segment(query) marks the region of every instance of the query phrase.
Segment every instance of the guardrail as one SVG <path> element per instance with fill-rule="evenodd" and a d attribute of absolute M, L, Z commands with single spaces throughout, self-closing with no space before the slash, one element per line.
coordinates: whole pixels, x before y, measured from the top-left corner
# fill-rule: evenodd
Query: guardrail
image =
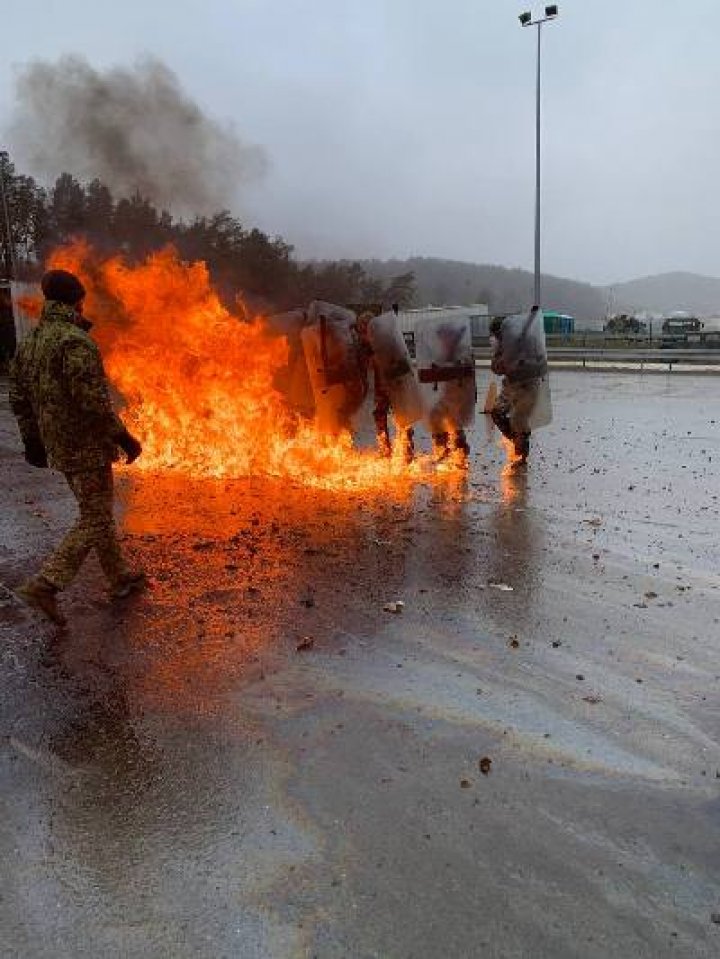
<path fill-rule="evenodd" d="M 548 346 L 548 359 L 550 366 L 557 365 L 573 366 L 586 369 L 590 364 L 605 367 L 634 365 L 643 369 L 645 365 L 654 366 L 666 366 L 670 372 L 677 366 L 717 368 L 720 372 L 720 350 L 644 349 L 595 348 L 589 347 L 558 347 Z M 475 360 L 489 362 L 491 353 L 489 347 L 479 347 L 474 349 Z"/>

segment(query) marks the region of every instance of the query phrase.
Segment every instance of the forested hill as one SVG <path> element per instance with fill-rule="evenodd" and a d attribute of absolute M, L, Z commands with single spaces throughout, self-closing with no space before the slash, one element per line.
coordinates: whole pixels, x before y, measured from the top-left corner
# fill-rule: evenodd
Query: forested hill
<path fill-rule="evenodd" d="M 682 310 L 704 316 L 720 315 L 720 278 L 686 272 L 671 272 L 638 279 L 615 285 L 612 289 L 613 301 L 620 310 L 646 310 L 667 314 L 673 311 Z"/>
<path fill-rule="evenodd" d="M 428 257 L 414 257 L 406 260 L 362 260 L 362 266 L 368 274 L 384 280 L 408 273 L 414 274 L 415 286 L 414 305 L 441 304 L 462 305 L 477 302 L 488 303 L 492 313 L 527 308 L 532 302 L 533 274 L 526 270 Z M 602 288 L 552 276 L 543 276 L 544 305 L 546 309 L 553 309 L 573 315 L 582 323 L 599 322 L 605 318 L 607 304 L 606 293 Z"/>

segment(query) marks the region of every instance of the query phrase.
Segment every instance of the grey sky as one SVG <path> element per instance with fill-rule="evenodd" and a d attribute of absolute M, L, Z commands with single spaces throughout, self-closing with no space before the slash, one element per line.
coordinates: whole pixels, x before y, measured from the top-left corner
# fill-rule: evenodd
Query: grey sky
<path fill-rule="evenodd" d="M 13 110 L 13 65 L 78 52 L 97 67 L 130 63 L 146 52 L 162 58 L 206 111 L 235 125 L 244 139 L 265 146 L 272 165 L 262 184 L 245 189 L 237 204 L 246 218 L 295 242 L 301 254 L 336 256 L 432 255 L 530 268 L 532 261 L 534 35 L 517 24 L 518 12 L 543 7 L 514 0 L 125 0 L 117 5 L 87 0 L 24 0 L 5 21 L 5 56 L 0 64 L 0 126 L 4 127 Z M 716 108 L 720 70 L 714 21 L 718 1 L 617 0 L 615 13 L 598 0 L 564 0 L 560 17 L 544 33 L 544 270 L 560 275 L 604 283 L 677 268 L 720 276 L 720 204 L 717 187 L 720 123 Z"/>

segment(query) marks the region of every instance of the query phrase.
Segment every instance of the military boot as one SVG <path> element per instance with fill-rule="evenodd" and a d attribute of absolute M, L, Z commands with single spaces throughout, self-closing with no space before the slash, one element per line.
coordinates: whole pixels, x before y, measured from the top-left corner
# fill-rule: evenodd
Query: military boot
<path fill-rule="evenodd" d="M 66 621 L 57 604 L 57 587 L 40 575 L 29 580 L 18 588 L 16 592 L 19 598 L 28 606 L 42 613 L 45 617 L 59 626 L 66 626 Z"/>
<path fill-rule="evenodd" d="M 467 469 L 469 465 L 469 461 L 470 447 L 464 430 L 459 430 L 455 435 L 453 444 L 454 448 L 453 453 L 453 462 L 456 467 L 463 469 Z"/>
<path fill-rule="evenodd" d="M 527 463 L 530 450 L 530 433 L 523 433 L 513 439 L 515 456 L 519 458 L 519 462 L 523 464 Z"/>
<path fill-rule="evenodd" d="M 378 452 L 379 452 L 381 456 L 388 458 L 392 455 L 392 447 L 389 435 L 385 429 L 381 431 L 378 431 L 376 435 Z"/>
<path fill-rule="evenodd" d="M 405 463 L 409 465 L 413 461 L 415 453 L 414 436 L 414 431 L 411 427 L 403 431 L 402 441 L 403 457 Z"/>
<path fill-rule="evenodd" d="M 448 432 L 432 434 L 432 457 L 435 464 L 441 464 L 446 460 L 450 452 L 449 447 L 449 441 Z"/>
<path fill-rule="evenodd" d="M 512 440 L 513 436 L 512 428 L 508 414 L 500 409 L 494 408 L 491 413 L 491 417 L 495 425 L 503 436 Z"/>

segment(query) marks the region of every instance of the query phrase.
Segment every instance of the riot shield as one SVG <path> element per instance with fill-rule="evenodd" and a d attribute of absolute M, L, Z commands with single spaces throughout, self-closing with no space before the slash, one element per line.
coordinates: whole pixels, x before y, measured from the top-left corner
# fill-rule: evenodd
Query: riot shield
<path fill-rule="evenodd" d="M 302 330 L 308 323 L 307 311 L 299 309 L 280 314 L 274 314 L 267 318 L 267 326 L 271 335 L 282 336 L 286 339 L 288 347 L 288 357 L 287 364 L 276 371 L 273 382 L 275 387 L 283 396 L 289 409 L 309 419 L 315 414 L 315 402 L 301 337 Z"/>
<path fill-rule="evenodd" d="M 397 426 L 401 429 L 406 429 L 412 426 L 422 418 L 424 409 L 422 396 L 419 384 L 415 374 L 405 340 L 400 330 L 396 314 L 392 311 L 373 317 L 368 323 L 367 336 L 373 355 L 374 370 L 380 386 L 387 392 Z"/>
<path fill-rule="evenodd" d="M 553 417 L 550 386 L 548 373 L 538 383 L 537 399 L 529 420 L 531 429 L 535 430 L 550 425 Z"/>
<path fill-rule="evenodd" d="M 516 314 L 505 317 L 502 322 L 500 332 L 500 357 L 504 374 L 517 381 L 544 377 L 547 372 L 547 356 L 543 316 L 541 311 L 533 310 L 526 314 Z"/>
<path fill-rule="evenodd" d="M 552 420 L 552 409 L 547 359 L 547 354 L 543 313 L 538 310 L 532 310 L 527 314 L 516 314 L 505 317 L 502 322 L 498 347 L 504 373 L 517 383 L 528 383 L 532 381 L 536 384 L 536 397 L 534 406 L 529 416 L 529 425 L 532 430 L 539 429 L 550 424 Z"/>
<path fill-rule="evenodd" d="M 446 315 L 431 316 L 415 325 L 415 342 L 418 376 L 422 390 L 428 427 L 433 435 L 450 431 L 456 431 L 471 425 L 474 419 L 476 399 L 476 372 L 473 358 L 470 319 L 466 316 L 450 316 Z"/>
<path fill-rule="evenodd" d="M 321 431 L 336 434 L 344 430 L 352 430 L 368 393 L 367 375 L 355 324 L 355 314 L 340 307 L 314 300 L 308 311 L 309 325 L 302 330 L 301 337 L 316 408 L 316 421 Z"/>

